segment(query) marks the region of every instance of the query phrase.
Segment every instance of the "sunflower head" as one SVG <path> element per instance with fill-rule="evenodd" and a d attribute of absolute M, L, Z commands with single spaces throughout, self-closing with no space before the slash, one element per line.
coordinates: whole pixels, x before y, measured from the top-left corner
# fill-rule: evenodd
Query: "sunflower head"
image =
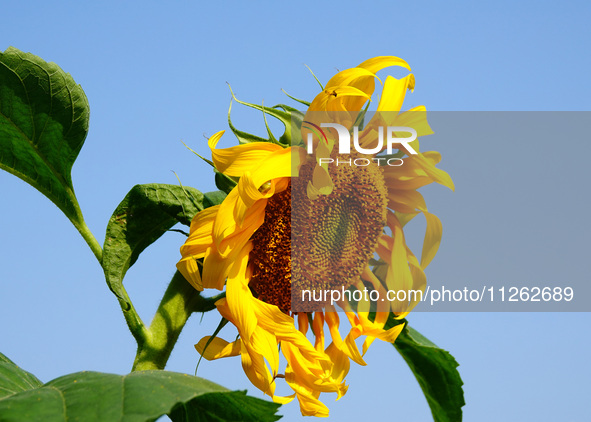
<path fill-rule="evenodd" d="M 407 63 L 397 57 L 377 57 L 336 74 L 313 100 L 304 112 L 285 106 L 269 108 L 236 101 L 258 109 L 282 121 L 286 127 L 285 133 L 276 139 L 269 129 L 267 139 L 239 131 L 228 121 L 240 144 L 226 149 L 216 148 L 224 132 L 217 132 L 208 141 L 217 177 L 231 184 L 224 202 L 198 213 L 192 221 L 189 238 L 181 248 L 182 257 L 176 267 L 196 289 L 212 288 L 225 291 L 225 297 L 215 303 L 220 314 L 238 329 L 238 338 L 233 342 L 209 336 L 200 340 L 195 348 L 208 360 L 240 355 L 245 373 L 253 384 L 278 402 L 285 403 L 297 397 L 303 415 L 328 416 L 328 409 L 319 399 L 320 393 L 335 393 L 338 400 L 347 390 L 345 380 L 351 361 L 365 366 L 363 356 L 375 338 L 392 343 L 403 328 L 403 318 L 414 305 L 412 300 L 390 303 L 373 299 L 351 300 L 318 294 L 340 290 L 352 293 L 369 289 L 380 294 L 392 289 L 424 289 L 426 285 L 425 268 L 436 253 L 441 236 L 441 223 L 427 208 L 417 188 L 435 182 L 454 188 L 448 174 L 435 167 L 441 157 L 435 152 L 420 152 L 418 140 L 409 141 L 414 154 L 407 147 L 393 151 L 383 141 L 380 147 L 380 127 L 412 127 L 418 137 L 431 133 L 423 106 L 400 113 L 405 94 L 414 88 L 414 77 L 377 79 L 376 73 L 385 67 L 396 66 L 411 70 Z M 427 222 L 427 231 L 420 261 L 406 245 L 403 231 L 405 224 L 419 214 L 423 214 Z M 376 113 L 369 113 L 366 106 L 374 94 L 377 81 L 382 87 Z M 281 397 L 275 393 L 277 379 L 283 379 L 294 393 Z M 343 336 L 339 330 L 341 323 L 337 309 L 344 311 L 349 332 Z M 355 149 L 342 149 L 344 135 L 355 137 Z M 399 129 L 392 129 L 386 136 L 404 138 Z M 280 373 L 280 351 L 287 363 Z M 397 159 L 402 165 L 379 165 Z M 365 339 L 360 350 L 358 341 L 361 337 Z"/>

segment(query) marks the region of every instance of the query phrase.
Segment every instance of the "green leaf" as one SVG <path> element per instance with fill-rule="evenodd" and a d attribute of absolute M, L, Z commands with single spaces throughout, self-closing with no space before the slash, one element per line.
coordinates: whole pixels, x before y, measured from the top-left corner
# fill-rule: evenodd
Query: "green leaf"
<path fill-rule="evenodd" d="M 20 368 L 4 355 L 0 352 L 0 400 L 5 397 L 14 394 L 34 388 L 40 387 L 43 383 L 33 375 L 26 371 Z"/>
<path fill-rule="evenodd" d="M 212 393 L 207 395 L 200 400 L 193 400 L 183 405 L 177 407 L 170 415 L 173 422 L 239 421 L 250 422 L 270 422 L 278 420 L 281 416 L 274 414 L 280 405 L 270 402 L 246 396 L 246 392 L 241 392 L 240 391 L 225 393 Z"/>
<path fill-rule="evenodd" d="M 203 202 L 204 208 L 208 208 L 215 205 L 221 204 L 227 195 L 225 192 L 221 191 L 212 191 L 214 192 L 209 192 L 204 194 L 204 198 Z"/>
<path fill-rule="evenodd" d="M 79 85 L 55 63 L 48 63 L 33 54 L 22 52 L 15 48 L 10 47 L 4 53 L 0 53 L 0 167 L 20 178 L 34 187 L 56 204 L 74 223 L 82 221 L 71 178 L 71 169 L 87 135 L 89 118 L 89 106 L 85 93 Z"/>
<path fill-rule="evenodd" d="M 126 272 L 136 261 L 142 251 L 159 238 L 167 231 L 179 222 L 189 226 L 194 215 L 203 209 L 204 195 L 196 189 L 174 185 L 158 184 L 135 185 L 115 210 L 108 223 L 103 251 L 102 264 L 109 287 L 121 300 L 124 296 L 121 287 Z"/>
<path fill-rule="evenodd" d="M 163 415 L 170 414 L 174 421 L 275 421 L 280 417 L 275 415 L 279 405 L 248 396 L 244 392 L 228 390 L 207 380 L 189 375 L 165 371 L 140 371 L 123 376 L 119 375 L 94 372 L 82 372 L 71 374 L 58 378 L 43 385 L 35 385 L 25 390 L 17 391 L 0 399 L 0 413 L 2 422 L 23 421 L 64 422 L 77 420 L 86 422 L 119 421 L 137 422 L 144 421 L 153 421 Z"/>
<path fill-rule="evenodd" d="M 462 387 L 463 382 L 457 369 L 459 365 L 453 356 L 448 352 L 438 347 L 411 327 L 406 326 L 393 344 L 407 363 L 414 374 L 428 402 L 436 422 L 457 422 L 462 420 L 462 408 L 465 404 Z"/>
<path fill-rule="evenodd" d="M 189 226 L 192 219 L 202 209 L 221 203 L 225 197 L 225 193 L 218 191 L 203 194 L 195 188 L 164 184 L 146 184 L 134 186 L 115 210 L 108 223 L 103 251 L 102 264 L 108 285 L 117 296 L 123 300 L 125 296 L 122 290 L 123 279 L 128 269 L 133 265 L 144 250 L 178 222 Z"/>

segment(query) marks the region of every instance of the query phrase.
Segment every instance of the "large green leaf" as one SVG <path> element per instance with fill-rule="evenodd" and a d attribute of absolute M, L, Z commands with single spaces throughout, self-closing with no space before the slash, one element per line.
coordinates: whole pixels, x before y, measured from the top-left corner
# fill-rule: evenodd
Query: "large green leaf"
<path fill-rule="evenodd" d="M 0 391 L 11 391 L 0 398 L 0 420 L 4 422 L 23 421 L 63 422 L 68 421 L 102 422 L 120 421 L 131 422 L 153 421 L 163 415 L 170 414 L 174 421 L 240 421 L 265 422 L 280 419 L 275 413 L 280 405 L 247 396 L 244 392 L 228 390 L 207 380 L 189 375 L 164 371 L 150 371 L 134 372 L 125 376 L 94 372 L 79 372 L 58 378 L 43 385 L 35 377 L 33 382 L 28 381 L 31 376 L 8 360 L 7 366 L 14 366 L 6 371 L 14 375 L 7 378 L 0 376 Z M 24 375 L 21 381 L 14 381 L 13 377 L 19 377 L 19 370 Z"/>
<path fill-rule="evenodd" d="M 71 169 L 87 135 L 89 116 L 89 107 L 85 93 L 79 85 L 55 63 L 48 63 L 33 54 L 24 53 L 12 47 L 0 54 L 0 167 L 30 184 L 50 199 L 73 221 L 79 222 L 81 218 L 71 179 Z"/>
<path fill-rule="evenodd" d="M 120 298 L 124 297 L 121 286 L 124 277 L 128 269 L 134 264 L 141 252 L 179 222 L 189 226 L 192 218 L 202 209 L 220 202 L 226 196 L 221 193 L 213 192 L 204 194 L 193 188 L 174 185 L 160 184 L 135 185 L 115 210 L 108 223 L 103 251 L 103 258 L 102 263 L 108 284 L 112 291 Z"/>
<path fill-rule="evenodd" d="M 438 347 L 411 327 L 406 326 L 396 340 L 394 345 L 411 369 L 424 393 L 436 422 L 457 422 L 462 420 L 462 407 L 465 403 L 462 388 L 463 382 L 457 369 L 459 365 L 453 356 L 448 352 Z"/>
<path fill-rule="evenodd" d="M 42 382 L 33 375 L 26 371 L 20 368 L 4 355 L 0 352 L 0 400 L 7 396 L 41 386 Z"/>

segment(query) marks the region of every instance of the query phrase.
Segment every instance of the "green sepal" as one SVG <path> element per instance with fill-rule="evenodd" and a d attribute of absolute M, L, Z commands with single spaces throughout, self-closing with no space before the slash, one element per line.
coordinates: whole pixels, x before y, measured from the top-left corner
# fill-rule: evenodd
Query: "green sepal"
<path fill-rule="evenodd" d="M 292 126 L 290 129 L 291 133 L 289 137 L 288 137 L 286 132 L 279 138 L 279 142 L 283 144 L 289 144 L 293 146 L 299 145 L 303 145 L 301 138 L 301 128 L 305 115 L 305 113 L 293 107 L 283 104 L 279 104 L 272 107 L 277 109 L 281 108 L 283 111 L 288 112 L 291 116 L 291 120 Z M 295 124 L 295 128 L 293 127 Z"/>
<path fill-rule="evenodd" d="M 214 169 L 215 177 L 215 181 L 216 187 L 227 194 L 229 194 L 232 189 L 236 186 L 238 182 L 238 178 L 231 177 L 224 174 L 220 172 L 216 169 Z"/>
<path fill-rule="evenodd" d="M 230 86 L 231 93 L 234 100 L 241 104 L 258 110 L 268 114 L 272 116 L 284 124 L 285 128 L 284 134 L 279 138 L 279 142 L 284 146 L 288 146 L 292 144 L 291 139 L 291 132 L 292 118 L 290 113 L 285 111 L 274 108 L 268 108 L 255 104 L 244 102 L 236 98 Z M 267 142 L 271 142 L 271 140 L 267 140 Z"/>
<path fill-rule="evenodd" d="M 237 138 L 240 144 L 244 144 L 254 142 L 270 142 L 270 140 L 245 132 L 239 130 L 235 128 L 231 121 L 231 116 L 232 102 L 231 100 L 230 105 L 228 112 L 228 120 L 229 126 L 232 131 Z"/>
<path fill-rule="evenodd" d="M 311 103 L 307 101 L 303 100 L 297 98 L 292 96 L 286 92 L 286 91 L 282 89 L 282 92 L 291 99 L 304 105 L 307 107 L 309 107 Z"/>
<path fill-rule="evenodd" d="M 324 91 L 324 87 L 323 85 L 320 81 L 316 76 L 309 66 L 305 65 L 308 69 L 320 87 L 322 91 L 323 89 Z"/>

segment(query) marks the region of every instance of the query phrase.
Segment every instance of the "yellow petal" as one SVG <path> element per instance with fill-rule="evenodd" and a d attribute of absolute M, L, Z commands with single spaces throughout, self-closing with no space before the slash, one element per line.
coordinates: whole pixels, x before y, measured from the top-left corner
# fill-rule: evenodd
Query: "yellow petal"
<path fill-rule="evenodd" d="M 388 268 L 386 279 L 386 285 L 388 289 L 397 291 L 402 290 L 408 290 L 412 288 L 412 276 L 407 261 L 407 254 L 403 231 L 401 226 L 396 217 L 388 218 L 388 224 L 392 231 L 393 243 L 390 264 Z M 399 305 L 403 312 L 406 308 L 406 304 L 402 302 L 396 302 L 393 306 Z M 389 213 L 388 217 L 392 216 Z"/>
<path fill-rule="evenodd" d="M 190 234 L 186 241 L 180 250 L 182 257 L 186 257 L 191 256 L 197 258 L 201 258 L 205 255 L 205 251 L 212 245 L 213 241 L 212 232 L 215 219 L 219 209 L 219 205 L 216 205 L 199 212 L 192 220 L 190 228 Z"/>
<path fill-rule="evenodd" d="M 264 220 L 266 200 L 262 200 L 255 203 L 249 208 L 241 208 L 242 199 L 240 198 L 238 189 L 233 189 L 221 205 L 216 219 L 213 226 L 213 238 L 217 251 L 221 257 L 228 257 L 234 250 L 242 248 L 250 238 L 255 231 L 260 227 Z M 244 210 L 244 214 L 239 214 L 240 210 Z"/>
<path fill-rule="evenodd" d="M 414 90 L 415 79 L 413 74 L 410 74 L 401 79 L 397 79 L 391 76 L 387 77 L 383 88 L 382 93 L 377 109 L 378 112 L 391 111 L 397 112 L 401 110 L 407 90 Z"/>
<path fill-rule="evenodd" d="M 329 409 L 308 389 L 306 389 L 299 385 L 295 383 L 289 385 L 296 393 L 300 406 L 300 411 L 303 416 L 329 417 Z"/>
<path fill-rule="evenodd" d="M 417 106 L 397 115 L 395 121 L 391 126 L 402 126 L 411 127 L 416 130 L 418 137 L 430 135 L 434 133 L 427 120 L 427 112 L 425 106 Z M 412 146 L 415 141 L 414 141 L 409 144 Z M 413 148 L 418 151 L 418 148 Z"/>
<path fill-rule="evenodd" d="M 292 387 L 296 384 L 317 392 L 337 392 L 344 387 L 342 383 L 335 380 L 330 376 L 330 371 L 333 367 L 329 357 L 323 352 L 329 365 L 323 365 L 313 360 L 309 360 L 299 352 L 299 349 L 289 342 L 281 342 L 281 349 L 288 363 L 286 370 L 286 380 Z"/>
<path fill-rule="evenodd" d="M 252 181 L 254 185 L 259 187 L 268 181 L 279 178 L 293 177 L 298 167 L 307 160 L 307 154 L 305 150 L 301 148 L 287 148 L 275 152 L 257 166 L 252 172 Z"/>
<path fill-rule="evenodd" d="M 307 194 L 308 198 L 312 200 L 316 200 L 320 195 L 328 195 L 333 192 L 334 185 L 330 176 L 327 170 L 319 165 L 316 165 L 314 169 L 312 180 L 308 182 L 307 189 Z"/>
<path fill-rule="evenodd" d="M 350 110 L 342 107 L 334 107 L 338 104 L 343 104 L 341 103 L 337 103 L 331 107 L 330 103 L 336 100 L 340 101 L 342 99 L 348 97 L 362 97 L 364 102 L 372 97 L 360 89 L 350 86 L 339 86 L 337 87 L 333 87 L 329 90 L 326 90 L 316 96 L 308 109 L 308 112 L 327 110 L 336 111 Z"/>
<path fill-rule="evenodd" d="M 270 396 L 274 396 L 274 391 L 275 385 L 272 377 L 268 369 L 265 364 L 263 356 L 250 348 L 243 342 L 241 344 L 241 354 L 243 370 L 253 385 L 254 385 L 266 394 Z"/>
<path fill-rule="evenodd" d="M 388 194 L 388 207 L 396 211 L 404 213 L 412 213 L 416 210 L 425 211 L 427 210 L 425 201 L 422 195 L 418 192 L 414 190 L 397 190 L 389 189 Z"/>
<path fill-rule="evenodd" d="M 238 329 L 243 342 L 249 342 L 257 326 L 257 319 L 254 308 L 254 298 L 248 286 L 248 281 L 245 280 L 246 268 L 248 264 L 248 255 L 252 246 L 244 248 L 236 258 L 235 262 L 229 272 L 226 284 L 226 300 L 229 309 L 234 318 L 234 323 Z"/>
<path fill-rule="evenodd" d="M 455 191 L 454 183 L 449 174 L 442 170 L 435 167 L 431 160 L 427 159 L 424 154 L 419 153 L 409 158 L 415 160 L 422 169 L 426 172 L 428 176 L 432 177 L 434 181 Z"/>
<path fill-rule="evenodd" d="M 299 313 L 297 314 L 298 322 L 298 330 L 304 334 L 304 336 L 307 332 L 309 327 L 309 322 L 308 318 L 307 313 Z"/>
<path fill-rule="evenodd" d="M 272 153 L 283 148 L 276 144 L 264 142 L 255 142 L 236 146 L 224 149 L 216 149 L 216 146 L 225 131 L 221 131 L 209 137 L 208 144 L 212 152 L 212 159 L 217 170 L 229 176 L 239 177 L 246 171 L 251 171 L 257 166 L 260 161 L 264 160 Z"/>
<path fill-rule="evenodd" d="M 335 87 L 351 85 L 353 81 L 362 77 L 366 77 L 368 76 L 372 78 L 375 77 L 375 72 L 359 67 L 354 68 L 350 68 L 339 72 L 330 79 L 326 85 L 326 91 L 330 91 L 331 88 Z"/>
<path fill-rule="evenodd" d="M 441 222 L 437 216 L 428 212 L 424 212 L 427 223 L 421 258 L 421 266 L 423 269 L 427 267 L 437 253 L 442 237 L 442 226 Z"/>
<path fill-rule="evenodd" d="M 213 360 L 221 358 L 240 355 L 241 346 L 241 340 L 239 339 L 234 342 L 230 343 L 218 337 L 213 338 L 206 348 L 206 343 L 210 340 L 211 336 L 205 336 L 195 346 L 196 350 L 207 360 Z"/>
<path fill-rule="evenodd" d="M 407 62 L 400 58 L 393 56 L 379 56 L 367 60 L 358 65 L 357 67 L 363 68 L 368 70 L 374 74 L 383 69 L 387 67 L 397 66 L 402 67 L 410 71 L 411 69 Z"/>
<path fill-rule="evenodd" d="M 332 376 L 335 380 L 340 382 L 344 380 L 349 371 L 350 367 L 350 361 L 347 355 L 338 349 L 335 344 L 331 342 L 331 343 L 325 352 L 330 357 L 333 364 Z M 341 397 L 339 396 L 337 399 Z"/>
<path fill-rule="evenodd" d="M 400 66 L 410 70 L 409 65 L 403 60 L 399 58 L 391 56 L 379 56 L 365 61 L 356 67 L 368 70 L 374 74 L 387 67 L 394 66 Z M 375 87 L 375 83 L 374 78 L 368 77 L 361 77 L 353 82 L 354 86 L 371 96 L 373 94 Z M 347 110 L 361 110 L 365 102 L 356 98 L 348 98 L 344 100 L 344 105 Z"/>
<path fill-rule="evenodd" d="M 315 343 L 315 348 L 320 351 L 324 351 L 324 329 L 323 331 L 324 323 L 324 315 L 320 312 L 316 312 L 314 315 L 313 324 L 312 329 L 313 327 L 313 332 L 316 340 Z"/>
<path fill-rule="evenodd" d="M 273 402 L 280 404 L 286 404 L 291 402 L 296 396 L 295 392 L 294 394 L 293 394 L 289 396 L 278 396 L 274 395 L 273 398 Z"/>
<path fill-rule="evenodd" d="M 273 333 L 280 341 L 291 344 L 299 349 L 299 354 L 303 355 L 306 360 L 313 361 L 329 361 L 329 359 L 324 353 L 317 351 L 303 333 L 297 330 L 295 327 L 293 318 L 281 312 L 277 306 L 268 304 L 257 299 L 254 299 L 254 308 L 258 323 L 263 329 Z"/>
<path fill-rule="evenodd" d="M 278 374 L 279 362 L 278 342 L 276 337 L 271 333 L 259 327 L 257 327 L 254 331 L 251 337 L 249 346 L 251 347 L 263 356 L 268 363 L 273 376 L 274 378 Z"/>
<path fill-rule="evenodd" d="M 204 288 L 214 288 L 219 290 L 223 290 L 224 284 L 224 280 L 226 279 L 231 263 L 229 260 L 222 257 L 213 248 L 209 248 L 206 252 L 203 265 L 202 282 Z"/>
<path fill-rule="evenodd" d="M 196 290 L 201 291 L 203 290 L 203 285 L 198 265 L 196 260 L 191 256 L 189 256 L 180 260 L 176 265 L 176 267 L 183 276 Z"/>

